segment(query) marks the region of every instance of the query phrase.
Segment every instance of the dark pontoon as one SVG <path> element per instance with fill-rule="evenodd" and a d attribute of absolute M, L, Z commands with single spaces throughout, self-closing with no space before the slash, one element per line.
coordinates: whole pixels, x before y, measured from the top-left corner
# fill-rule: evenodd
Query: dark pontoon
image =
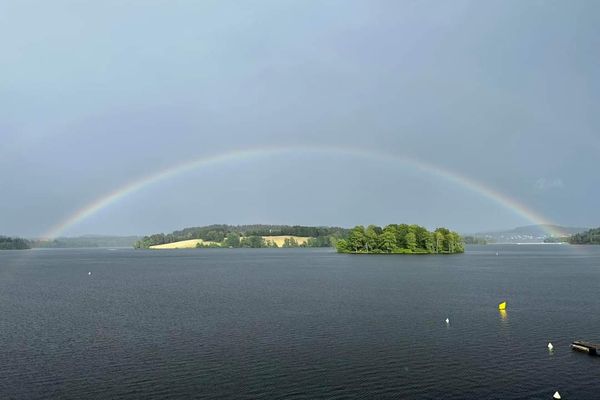
<path fill-rule="evenodd" d="M 572 341 L 571 348 L 573 350 L 587 353 L 591 355 L 600 355 L 600 345 L 578 340 L 573 342 Z"/>

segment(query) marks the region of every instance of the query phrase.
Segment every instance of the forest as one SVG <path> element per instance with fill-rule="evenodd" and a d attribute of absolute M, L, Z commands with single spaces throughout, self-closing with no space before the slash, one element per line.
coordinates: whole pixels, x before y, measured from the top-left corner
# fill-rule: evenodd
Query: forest
<path fill-rule="evenodd" d="M 110 247 L 131 247 L 141 237 L 137 236 L 115 236 L 93 235 L 85 235 L 87 236 L 71 237 L 61 237 L 53 239 L 35 239 L 30 241 L 31 247 L 34 248 L 87 248 Z"/>
<path fill-rule="evenodd" d="M 464 244 L 473 245 L 485 245 L 489 243 L 490 242 L 486 239 L 481 237 L 475 236 L 463 236 L 463 240 Z"/>
<path fill-rule="evenodd" d="M 13 238 L 4 236 L 0 236 L 0 250 L 22 250 L 31 248 L 30 243 L 28 240 L 20 238 Z"/>
<path fill-rule="evenodd" d="M 162 233 L 145 236 L 134 244 L 134 248 L 147 248 L 151 246 L 193 239 L 201 239 L 208 242 L 215 242 L 219 244 L 200 245 L 197 247 L 249 247 L 253 248 L 264 247 L 274 247 L 261 237 L 288 235 L 292 236 L 311 237 L 303 247 L 332 247 L 332 242 L 347 235 L 348 229 L 337 227 L 326 227 L 275 225 L 210 225 L 208 226 L 187 228 L 167 234 Z M 282 247 L 301 247 L 294 240 L 290 240 Z"/>
<path fill-rule="evenodd" d="M 336 250 L 341 253 L 366 254 L 451 254 L 464 252 L 464 244 L 460 235 L 445 228 L 439 228 L 432 232 L 421 226 L 402 224 L 391 224 L 383 228 L 371 224 L 366 228 L 362 226 L 357 226 L 350 230 L 347 239 L 341 239 L 336 241 Z"/>
<path fill-rule="evenodd" d="M 568 238 L 568 242 L 572 244 L 600 244 L 600 228 L 594 228 L 596 229 L 591 229 L 585 232 L 577 233 Z"/>

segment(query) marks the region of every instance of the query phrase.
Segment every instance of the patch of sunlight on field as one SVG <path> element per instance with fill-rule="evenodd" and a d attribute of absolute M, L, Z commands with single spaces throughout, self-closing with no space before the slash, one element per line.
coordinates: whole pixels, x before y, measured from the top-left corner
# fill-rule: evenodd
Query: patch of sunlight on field
<path fill-rule="evenodd" d="M 174 242 L 165 244 L 155 245 L 148 247 L 151 249 L 183 249 L 196 248 L 197 244 L 210 245 L 219 245 L 219 243 L 211 241 L 205 241 L 201 239 L 193 239 L 187 240 Z M 283 247 L 284 243 L 286 239 L 294 239 L 299 246 L 305 244 L 311 237 L 305 237 L 286 235 L 282 235 L 280 236 L 265 236 L 261 237 L 267 242 L 274 243 L 279 247 Z"/>
<path fill-rule="evenodd" d="M 191 240 L 187 240 L 170 243 L 158 245 L 154 245 L 149 247 L 151 249 L 180 249 L 195 248 L 198 243 L 206 245 L 216 244 L 216 242 L 206 241 L 201 240 L 203 239 L 193 239 Z"/>
<path fill-rule="evenodd" d="M 310 237 L 291 236 L 287 235 L 284 235 L 280 236 L 263 236 L 262 238 L 266 241 L 274 242 L 278 247 L 282 247 L 286 238 L 287 239 L 293 238 L 297 243 L 299 245 L 305 244 L 310 238 Z"/>

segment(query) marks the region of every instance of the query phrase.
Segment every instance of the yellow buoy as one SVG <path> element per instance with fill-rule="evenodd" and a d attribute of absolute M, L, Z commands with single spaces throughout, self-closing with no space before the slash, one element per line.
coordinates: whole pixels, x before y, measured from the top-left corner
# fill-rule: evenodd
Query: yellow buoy
<path fill-rule="evenodd" d="M 499 304 L 498 307 L 499 310 L 505 310 L 506 308 L 506 302 L 503 302 Z"/>

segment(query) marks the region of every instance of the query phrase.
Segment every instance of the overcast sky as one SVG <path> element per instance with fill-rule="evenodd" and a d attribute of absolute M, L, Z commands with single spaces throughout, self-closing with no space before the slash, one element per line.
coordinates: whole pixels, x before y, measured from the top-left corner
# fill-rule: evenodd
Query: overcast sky
<path fill-rule="evenodd" d="M 46 1 L 0 0 L 0 234 L 40 236 L 84 206 L 128 183 L 181 162 L 235 150 L 270 146 L 353 147 L 369 152 L 409 156 L 479 182 L 561 225 L 600 226 L 600 2 L 596 1 L 305 1 Z M 430 227 L 445 225 L 462 233 L 531 224 L 530 220 L 464 186 L 406 164 L 381 163 L 374 157 L 300 152 L 296 154 L 235 160 L 185 173 L 134 192 L 68 229 L 64 234 L 146 234 L 214 223 L 267 223 L 350 226 L 357 224 L 417 223 Z"/>

